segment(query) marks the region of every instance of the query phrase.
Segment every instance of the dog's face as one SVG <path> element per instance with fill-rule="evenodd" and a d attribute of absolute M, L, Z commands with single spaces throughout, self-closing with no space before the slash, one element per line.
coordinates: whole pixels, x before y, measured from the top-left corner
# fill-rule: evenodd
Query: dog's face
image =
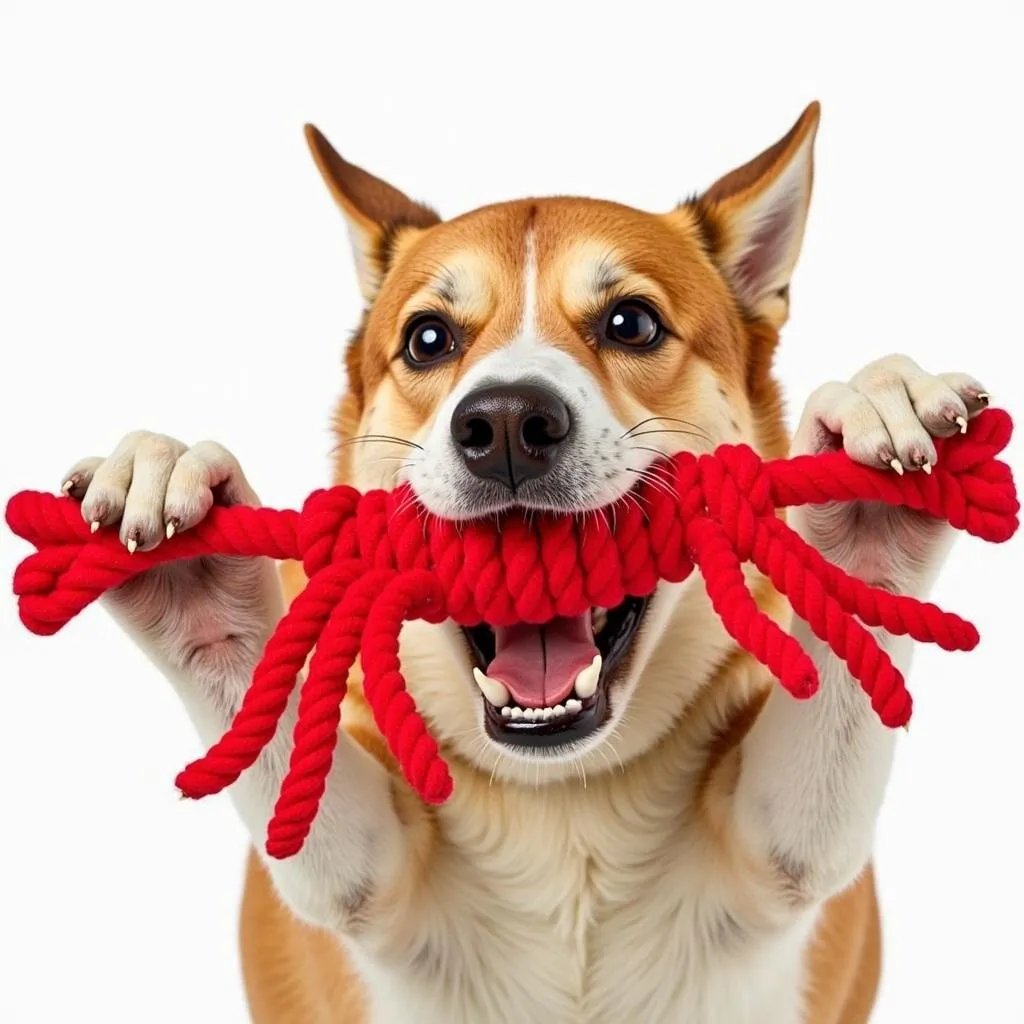
<path fill-rule="evenodd" d="M 778 330 L 788 314 L 788 285 L 800 247 L 810 192 L 818 107 L 813 104 L 779 143 L 696 198 L 661 216 L 587 198 L 526 200 L 490 206 L 446 222 L 386 184 L 344 161 L 315 129 L 306 130 L 316 162 L 348 221 L 368 312 L 347 353 L 348 389 L 338 410 L 339 479 L 364 489 L 408 482 L 428 513 L 451 519 L 486 517 L 513 508 L 589 514 L 624 497 L 645 477 L 658 487 L 656 459 L 680 450 L 709 451 L 721 443 L 747 441 L 769 456 L 786 453 L 778 391 L 769 373 Z M 617 732 L 617 756 L 632 756 L 657 740 L 709 672 L 695 669 L 672 682 L 668 664 L 713 661 L 716 644 L 686 639 L 678 620 L 684 611 L 693 620 L 703 596 L 689 584 L 661 587 L 653 597 L 551 623 L 500 630 L 413 626 L 403 652 L 411 691 L 442 739 L 486 768 L 505 761 L 554 778 L 566 765 L 611 763 L 600 748 Z"/>

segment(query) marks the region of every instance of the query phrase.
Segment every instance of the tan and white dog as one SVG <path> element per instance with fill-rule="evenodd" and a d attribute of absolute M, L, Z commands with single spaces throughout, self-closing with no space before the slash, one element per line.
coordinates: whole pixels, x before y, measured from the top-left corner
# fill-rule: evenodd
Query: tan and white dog
<path fill-rule="evenodd" d="M 376 1024 L 858 1024 L 872 1009 L 879 972 L 879 923 L 870 861 L 874 827 L 890 770 L 895 735 L 880 725 L 842 664 L 796 620 L 790 628 L 817 661 L 823 689 L 812 701 L 796 702 L 725 635 L 698 579 L 551 626 L 498 631 L 412 624 L 403 632 L 402 658 L 412 694 L 440 738 L 455 778 L 454 797 L 440 809 L 423 806 L 402 783 L 354 687 L 320 815 L 300 856 L 278 863 L 251 854 L 240 931 L 247 991 L 256 1022 L 372 1022 Z M 812 395 L 790 444 L 771 367 L 808 212 L 817 104 L 775 146 L 664 216 L 582 198 L 524 200 L 486 207 L 447 222 L 339 156 L 314 128 L 306 130 L 315 159 L 351 230 L 367 313 L 346 352 L 347 388 L 338 408 L 335 479 L 366 488 L 407 480 L 431 515 L 481 517 L 511 507 L 592 512 L 628 493 L 661 454 L 746 440 L 767 457 L 843 446 L 855 460 L 896 473 L 930 471 L 934 437 L 958 430 L 989 401 L 982 385 L 964 374 L 931 375 L 902 355 L 875 361 L 847 383 L 827 383 Z M 264 641 L 302 582 L 300 570 L 267 562 L 211 559 L 151 571 L 109 598 L 108 607 L 177 688 L 205 743 L 218 738 L 238 705 Z M 214 504 L 258 501 L 229 451 L 209 441 L 190 448 L 162 434 L 131 432 L 108 459 L 83 459 L 64 479 L 88 521 L 118 526 L 128 549 L 146 549 L 198 522 Z M 923 596 L 946 556 L 948 529 L 914 514 L 847 504 L 796 511 L 790 522 L 828 557 L 872 583 Z M 232 795 L 258 850 L 288 758 L 290 721 Z M 787 606 L 761 578 L 753 583 L 762 608 L 788 622 Z M 905 642 L 882 638 L 904 672 L 911 656 Z"/>

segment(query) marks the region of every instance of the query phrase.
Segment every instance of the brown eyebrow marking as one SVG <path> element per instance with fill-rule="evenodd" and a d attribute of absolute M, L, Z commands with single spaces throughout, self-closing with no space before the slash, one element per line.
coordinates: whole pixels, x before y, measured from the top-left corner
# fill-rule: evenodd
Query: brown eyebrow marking
<path fill-rule="evenodd" d="M 592 287 L 596 293 L 601 294 L 610 290 L 622 281 L 626 275 L 625 268 L 609 254 L 605 254 L 595 263 L 592 274 Z"/>
<path fill-rule="evenodd" d="M 455 274 L 445 266 L 431 283 L 429 287 L 430 291 L 443 302 L 450 306 L 457 306 L 459 298 L 458 285 Z"/>

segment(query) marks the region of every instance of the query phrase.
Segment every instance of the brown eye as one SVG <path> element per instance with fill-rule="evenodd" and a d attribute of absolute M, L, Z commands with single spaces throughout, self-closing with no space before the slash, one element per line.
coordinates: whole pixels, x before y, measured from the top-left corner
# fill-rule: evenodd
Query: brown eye
<path fill-rule="evenodd" d="M 619 303 L 612 308 L 606 319 L 604 327 L 604 340 L 613 344 L 634 349 L 649 348 L 661 341 L 664 329 L 656 313 L 644 303 L 633 300 L 627 300 Z"/>
<path fill-rule="evenodd" d="M 418 366 L 435 362 L 454 352 L 456 347 L 455 339 L 451 328 L 441 319 L 434 317 L 427 317 L 413 322 L 406 330 L 404 351 L 408 361 Z"/>

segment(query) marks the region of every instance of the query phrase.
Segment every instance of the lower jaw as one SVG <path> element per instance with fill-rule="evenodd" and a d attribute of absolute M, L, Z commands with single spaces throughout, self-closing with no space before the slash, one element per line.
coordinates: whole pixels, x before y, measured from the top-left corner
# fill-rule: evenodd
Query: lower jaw
<path fill-rule="evenodd" d="M 482 698 L 484 706 L 484 723 L 487 734 L 494 741 L 510 747 L 541 748 L 551 748 L 571 745 L 595 733 L 607 720 L 610 708 L 607 695 L 608 683 L 601 681 L 594 695 L 582 701 L 581 709 L 563 716 L 542 721 L 510 721 L 502 716 L 501 711 Z"/>

